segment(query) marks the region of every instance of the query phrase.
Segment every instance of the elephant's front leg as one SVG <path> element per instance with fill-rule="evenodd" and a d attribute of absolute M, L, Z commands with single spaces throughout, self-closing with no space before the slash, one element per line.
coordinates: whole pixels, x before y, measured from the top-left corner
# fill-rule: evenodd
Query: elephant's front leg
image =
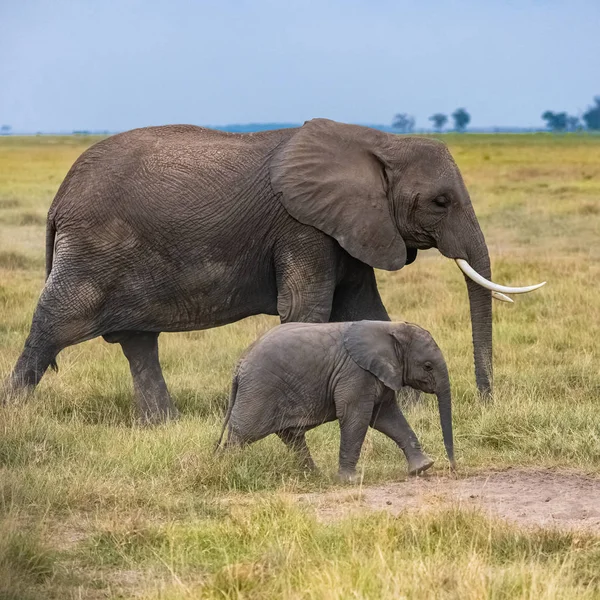
<path fill-rule="evenodd" d="M 370 320 L 389 321 L 390 319 L 379 293 L 373 268 L 347 255 L 344 260 L 344 277 L 336 286 L 330 320 L 332 322 L 340 322 L 364 320 Z"/>
<path fill-rule="evenodd" d="M 393 440 L 404 453 L 408 462 L 408 470 L 410 475 L 416 475 L 428 469 L 433 465 L 434 461 L 422 451 L 420 442 L 395 401 L 393 392 L 390 390 L 381 404 L 375 408 L 370 425 Z"/>
<path fill-rule="evenodd" d="M 277 310 L 282 323 L 293 322 L 306 322 L 319 323 L 328 322 L 330 317 L 335 287 L 335 271 L 336 259 L 332 240 L 318 231 L 307 228 L 282 249 L 276 259 L 277 299 Z"/>

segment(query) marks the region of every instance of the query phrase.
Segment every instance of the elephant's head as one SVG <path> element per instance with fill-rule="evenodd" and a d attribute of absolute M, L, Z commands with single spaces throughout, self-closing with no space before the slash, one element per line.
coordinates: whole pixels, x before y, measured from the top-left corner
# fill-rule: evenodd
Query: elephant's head
<path fill-rule="evenodd" d="M 351 357 L 360 367 L 371 372 L 387 386 L 397 391 L 406 386 L 437 395 L 444 444 L 451 466 L 455 465 L 453 443 L 450 381 L 446 363 L 441 351 L 429 332 L 416 325 L 400 322 L 359 321 L 348 326 L 344 336 L 344 344 Z"/>
<path fill-rule="evenodd" d="M 271 179 L 274 191 L 281 194 L 281 201 L 291 216 L 332 236 L 349 254 L 373 267 L 395 271 L 414 260 L 418 249 L 437 248 L 444 256 L 456 260 L 466 276 L 470 303 L 476 378 L 479 390 L 486 395 L 491 392 L 492 370 L 492 295 L 501 300 L 512 301 L 502 293 L 518 293 L 536 288 L 508 288 L 491 282 L 490 262 L 486 243 L 460 172 L 445 144 L 432 139 L 398 136 L 359 126 L 343 124 L 323 119 L 315 119 L 304 124 L 290 140 L 276 151 L 271 164 Z"/>

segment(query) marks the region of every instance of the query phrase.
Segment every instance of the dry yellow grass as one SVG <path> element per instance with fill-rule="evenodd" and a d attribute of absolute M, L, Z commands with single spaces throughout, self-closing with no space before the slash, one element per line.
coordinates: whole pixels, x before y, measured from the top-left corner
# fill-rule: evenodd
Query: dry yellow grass
<path fill-rule="evenodd" d="M 98 339 L 66 350 L 59 356 L 60 374 L 48 373 L 29 403 L 0 409 L 0 598 L 139 597 L 178 598 L 215 597 L 367 598 L 430 597 L 559 598 L 600 596 L 599 539 L 552 532 L 526 532 L 461 511 L 416 517 L 371 516 L 324 526 L 308 511 L 278 501 L 279 492 L 318 490 L 333 487 L 338 444 L 335 423 L 312 431 L 308 440 L 323 474 L 305 478 L 278 439 L 267 439 L 239 455 L 218 458 L 211 455 L 229 389 L 231 367 L 245 346 L 278 320 L 262 316 L 210 331 L 161 335 L 161 351 L 166 380 L 184 416 L 180 422 L 145 431 L 132 426 L 131 383 L 126 363 L 118 348 Z M 597 284 L 600 274 L 600 138 L 588 136 L 464 136 L 445 137 L 464 175 L 490 249 L 494 278 L 503 283 L 549 282 L 543 290 L 494 307 L 496 395 L 493 406 L 480 406 L 475 395 L 466 291 L 457 267 L 434 251 L 422 253 L 416 263 L 397 273 L 378 273 L 382 296 L 393 318 L 416 322 L 430 330 L 446 355 L 453 383 L 457 451 L 461 473 L 518 465 L 562 467 L 600 475 L 600 381 L 597 330 L 600 314 Z M 8 374 L 22 347 L 43 281 L 44 218 L 49 204 L 68 168 L 92 138 L 0 138 L 0 379 Z M 363 452 L 364 484 L 404 478 L 405 464 L 389 440 L 371 432 Z M 406 414 L 441 470 L 446 467 L 434 401 L 430 397 Z"/>

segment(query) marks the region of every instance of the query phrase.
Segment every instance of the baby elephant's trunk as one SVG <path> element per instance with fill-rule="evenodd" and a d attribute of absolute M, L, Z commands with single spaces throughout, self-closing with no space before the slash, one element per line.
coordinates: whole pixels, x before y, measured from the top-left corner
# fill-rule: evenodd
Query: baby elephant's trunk
<path fill-rule="evenodd" d="M 438 387 L 437 395 L 443 439 L 448 458 L 450 462 L 452 469 L 456 468 L 454 456 L 452 421 L 451 395 L 449 378 L 447 372 L 445 376 Z"/>

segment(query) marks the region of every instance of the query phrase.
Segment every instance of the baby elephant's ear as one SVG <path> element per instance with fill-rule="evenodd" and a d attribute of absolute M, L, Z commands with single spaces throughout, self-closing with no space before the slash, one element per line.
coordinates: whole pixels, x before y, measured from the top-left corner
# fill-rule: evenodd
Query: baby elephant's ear
<path fill-rule="evenodd" d="M 344 335 L 344 345 L 353 360 L 362 368 L 372 373 L 387 386 L 397 391 L 403 387 L 403 366 L 401 360 L 399 344 L 402 342 L 393 334 L 391 323 L 375 321 L 359 321 L 349 325 Z"/>

